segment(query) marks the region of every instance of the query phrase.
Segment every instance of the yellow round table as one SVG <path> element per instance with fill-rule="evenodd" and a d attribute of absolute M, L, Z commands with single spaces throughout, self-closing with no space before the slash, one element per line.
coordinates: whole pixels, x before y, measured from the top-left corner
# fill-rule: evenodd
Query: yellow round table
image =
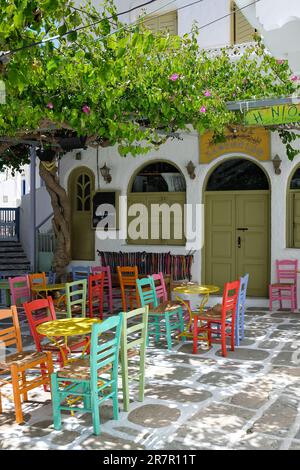
<path fill-rule="evenodd" d="M 65 350 L 70 351 L 67 344 L 68 337 L 75 336 L 81 336 L 86 335 L 91 333 L 93 324 L 100 322 L 102 320 L 91 318 L 69 318 L 65 319 L 60 319 L 43 323 L 37 326 L 37 332 L 42 335 L 45 336 L 57 346 L 60 350 L 65 363 L 71 361 L 66 358 Z M 89 346 L 90 342 L 87 342 L 87 344 L 82 352 L 83 356 Z M 59 343 L 55 338 L 64 338 L 64 344 Z"/>
<path fill-rule="evenodd" d="M 221 290 L 218 286 L 210 285 L 203 285 L 191 282 L 189 282 L 174 288 L 173 290 L 176 294 L 197 295 L 202 295 L 203 297 L 200 305 L 198 310 L 194 311 L 191 310 L 189 302 L 185 302 L 181 297 L 177 296 L 176 295 L 176 299 L 185 305 L 189 313 L 189 320 L 188 324 L 183 332 L 178 335 L 180 337 L 194 338 L 194 334 L 192 331 L 192 325 L 195 324 L 196 318 L 203 310 L 209 299 L 209 295 L 213 293 L 217 293 Z M 204 336 L 197 336 L 197 340 L 208 342 L 207 334 Z"/>
<path fill-rule="evenodd" d="M 50 291 L 51 292 L 57 292 L 58 296 L 54 298 L 54 302 L 57 307 L 64 299 L 66 294 L 59 295 L 59 292 L 65 290 L 65 285 L 66 284 L 62 283 L 60 284 L 49 284 L 43 287 L 44 286 L 34 286 L 34 284 L 31 288 L 31 290 L 37 297 L 41 297 L 43 298 L 48 296 Z"/>

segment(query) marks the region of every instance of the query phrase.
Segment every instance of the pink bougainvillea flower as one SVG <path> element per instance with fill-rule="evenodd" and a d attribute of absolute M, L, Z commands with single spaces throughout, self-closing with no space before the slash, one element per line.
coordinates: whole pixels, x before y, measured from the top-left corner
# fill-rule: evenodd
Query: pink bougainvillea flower
<path fill-rule="evenodd" d="M 204 91 L 204 95 L 207 97 L 211 97 L 212 95 L 211 91 L 207 89 L 207 90 Z"/>
<path fill-rule="evenodd" d="M 53 103 L 52 102 L 48 102 L 46 106 L 48 109 L 53 109 L 54 107 Z"/>
<path fill-rule="evenodd" d="M 283 59 L 277 59 L 277 62 L 276 60 L 277 64 L 281 65 L 286 61 Z"/>
<path fill-rule="evenodd" d="M 82 108 L 82 110 L 85 114 L 89 114 L 91 110 L 89 106 L 85 104 Z"/>
<path fill-rule="evenodd" d="M 206 113 L 207 110 L 205 106 L 203 106 L 200 108 L 200 112 L 202 113 Z"/>
<path fill-rule="evenodd" d="M 179 77 L 179 74 L 175 73 L 174 73 L 168 78 L 172 81 L 177 81 Z"/>
<path fill-rule="evenodd" d="M 299 76 L 295 75 L 294 74 L 291 78 L 291 80 L 295 82 L 299 80 Z"/>

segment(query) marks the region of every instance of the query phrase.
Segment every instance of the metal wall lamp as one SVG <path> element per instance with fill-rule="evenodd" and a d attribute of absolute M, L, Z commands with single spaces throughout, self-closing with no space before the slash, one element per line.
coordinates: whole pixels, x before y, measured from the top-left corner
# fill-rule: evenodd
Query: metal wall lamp
<path fill-rule="evenodd" d="M 112 180 L 112 176 L 110 174 L 111 169 L 108 166 L 107 168 L 106 162 L 103 167 L 99 169 L 103 178 L 106 182 L 106 183 L 110 183 Z"/>
<path fill-rule="evenodd" d="M 275 174 L 279 175 L 281 174 L 281 170 L 280 168 L 282 161 L 278 155 L 275 155 L 275 156 L 272 160 L 273 165 L 275 173 Z"/>
<path fill-rule="evenodd" d="M 196 176 L 195 171 L 196 167 L 192 161 L 189 161 L 189 162 L 186 167 L 187 171 L 189 175 L 192 180 L 196 178 Z"/>

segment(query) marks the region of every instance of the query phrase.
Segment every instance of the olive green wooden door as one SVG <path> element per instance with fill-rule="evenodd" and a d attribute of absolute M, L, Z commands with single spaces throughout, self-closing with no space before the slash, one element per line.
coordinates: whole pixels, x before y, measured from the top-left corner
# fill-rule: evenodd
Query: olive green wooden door
<path fill-rule="evenodd" d="M 82 167 L 74 169 L 69 178 L 68 190 L 71 203 L 71 251 L 73 260 L 95 260 L 95 232 L 91 227 L 91 211 L 92 207 L 91 200 L 91 196 L 94 191 L 94 174 L 88 167 Z"/>
<path fill-rule="evenodd" d="M 227 192 L 207 192 L 205 199 L 205 283 L 223 286 L 225 282 L 234 280 L 249 272 L 248 295 L 256 297 L 266 297 L 268 293 L 269 273 L 269 245 L 270 241 L 269 228 L 270 223 L 269 206 L 269 191 L 236 191 Z"/>

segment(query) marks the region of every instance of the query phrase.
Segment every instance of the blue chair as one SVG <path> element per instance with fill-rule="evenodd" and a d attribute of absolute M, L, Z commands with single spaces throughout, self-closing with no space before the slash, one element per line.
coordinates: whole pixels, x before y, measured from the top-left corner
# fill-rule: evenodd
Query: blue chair
<path fill-rule="evenodd" d="M 113 419 L 118 420 L 118 376 L 119 354 L 121 334 L 123 319 L 123 313 L 118 314 L 120 315 L 112 316 L 102 322 L 93 324 L 91 338 L 91 349 L 90 356 L 83 359 L 74 360 L 55 373 L 51 374 L 52 403 L 53 411 L 54 429 L 61 430 L 61 410 L 76 411 L 81 413 L 88 412 L 92 414 L 94 434 L 100 435 L 100 424 L 99 407 L 106 400 L 111 398 L 113 402 Z M 105 333 L 105 341 L 101 340 Z"/>
<path fill-rule="evenodd" d="M 90 274 L 91 274 L 91 270 L 90 266 L 72 266 L 71 269 L 72 273 L 72 277 L 73 281 L 79 281 L 77 280 L 87 279 L 87 281 Z"/>
<path fill-rule="evenodd" d="M 171 334 L 174 330 L 180 333 L 184 332 L 184 323 L 182 307 L 176 302 L 168 301 L 159 303 L 157 298 L 154 279 L 151 275 L 150 277 L 139 279 L 136 282 L 141 304 L 144 308 L 148 304 L 150 309 L 148 317 L 149 321 L 148 326 L 148 343 L 149 341 L 149 336 L 154 335 L 156 344 L 158 342 L 161 336 L 164 336 L 167 342 L 168 349 L 172 350 L 172 341 Z"/>
<path fill-rule="evenodd" d="M 235 335 L 235 346 L 239 346 L 240 342 L 244 337 L 244 322 L 245 310 L 246 296 L 249 277 L 249 273 L 240 278 L 240 285 L 237 305 L 236 312 Z"/>
<path fill-rule="evenodd" d="M 47 280 L 47 284 L 55 284 L 56 282 L 56 272 L 50 271 L 48 273 Z"/>

